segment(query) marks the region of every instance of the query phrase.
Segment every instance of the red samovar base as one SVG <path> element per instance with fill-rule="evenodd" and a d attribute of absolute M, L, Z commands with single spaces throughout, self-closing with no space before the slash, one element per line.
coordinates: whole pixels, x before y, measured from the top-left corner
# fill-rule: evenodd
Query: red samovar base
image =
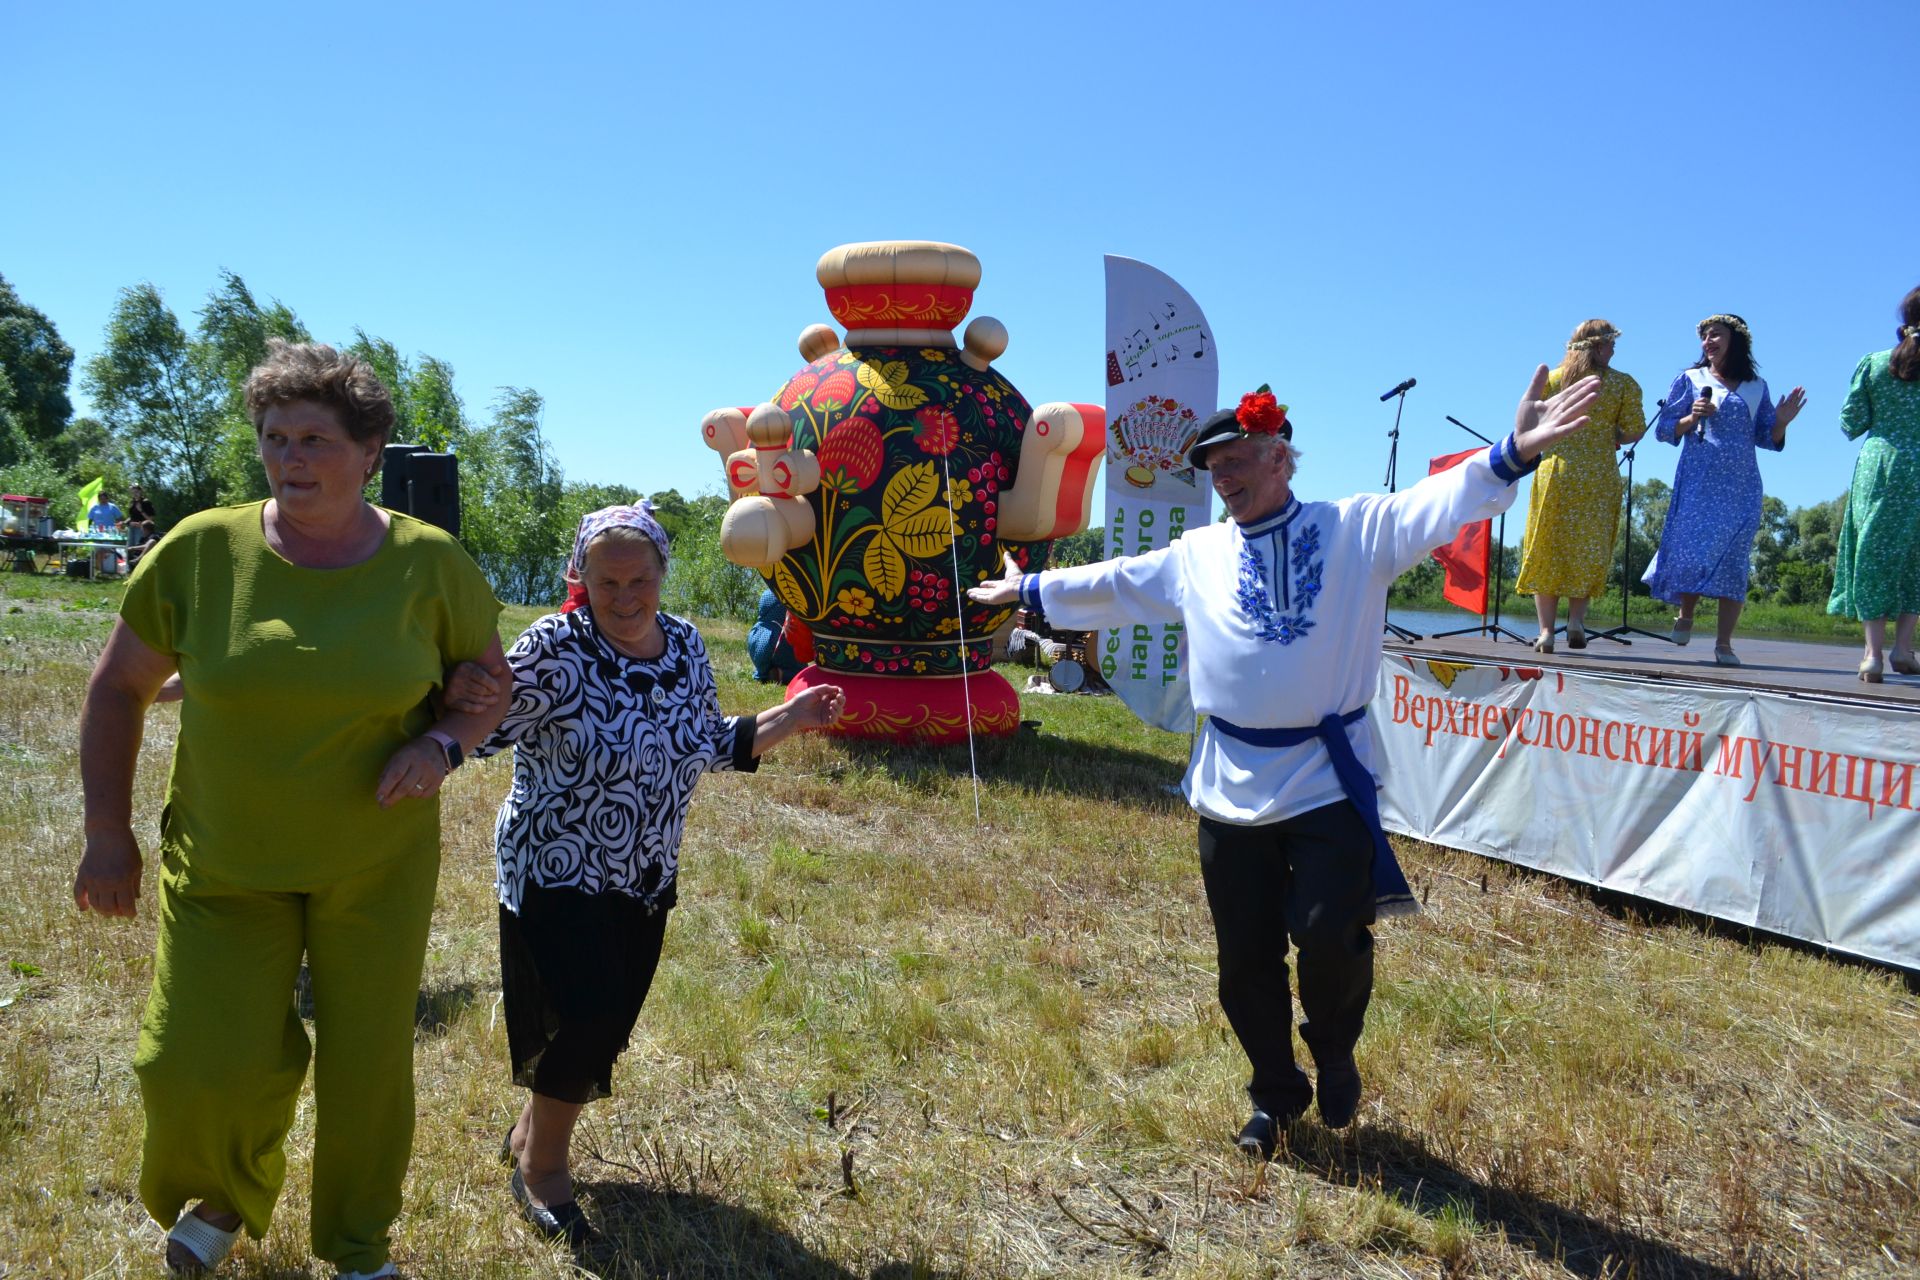
<path fill-rule="evenodd" d="M 913 745 L 945 745 L 965 742 L 968 737 L 968 712 L 971 707 L 972 731 L 975 736 L 1010 736 L 1018 731 L 1020 716 L 1019 698 L 1010 683 L 996 672 L 974 672 L 965 677 L 914 678 L 837 672 L 812 664 L 801 671 L 788 686 L 788 697 L 814 685 L 831 684 L 844 689 L 845 713 L 832 732 L 851 737 Z"/>

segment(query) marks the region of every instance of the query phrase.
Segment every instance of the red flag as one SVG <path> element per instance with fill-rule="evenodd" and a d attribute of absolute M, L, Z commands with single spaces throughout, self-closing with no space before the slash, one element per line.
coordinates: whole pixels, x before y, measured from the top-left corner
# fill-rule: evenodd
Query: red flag
<path fill-rule="evenodd" d="M 1451 543 L 1432 552 L 1433 558 L 1446 570 L 1443 594 L 1447 602 L 1485 617 L 1487 610 L 1492 520 L 1483 520 L 1463 527 Z M 1429 474 L 1438 474 L 1486 451 L 1483 447 L 1431 459 Z"/>

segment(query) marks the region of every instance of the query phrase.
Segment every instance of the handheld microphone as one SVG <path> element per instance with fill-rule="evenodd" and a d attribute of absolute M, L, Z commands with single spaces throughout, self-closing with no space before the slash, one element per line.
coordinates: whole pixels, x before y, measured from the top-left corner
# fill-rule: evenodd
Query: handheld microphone
<path fill-rule="evenodd" d="M 1390 390 L 1379 397 L 1382 402 L 1413 388 L 1416 384 L 1416 379 L 1408 378 Z"/>

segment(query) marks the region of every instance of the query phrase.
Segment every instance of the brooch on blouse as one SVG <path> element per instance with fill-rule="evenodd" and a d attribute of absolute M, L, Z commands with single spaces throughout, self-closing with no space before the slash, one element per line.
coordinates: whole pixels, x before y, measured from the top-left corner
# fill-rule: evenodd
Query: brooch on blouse
<path fill-rule="evenodd" d="M 1283 614 L 1275 609 L 1266 585 L 1267 573 L 1263 555 L 1242 536 L 1236 600 L 1242 611 L 1254 622 L 1257 639 L 1287 645 L 1305 636 L 1315 624 L 1306 615 L 1323 589 L 1322 579 L 1324 560 L 1314 558 L 1319 549 L 1318 525 L 1307 525 L 1291 540 L 1290 567 L 1293 573 L 1291 594 L 1295 607 L 1291 614 Z"/>

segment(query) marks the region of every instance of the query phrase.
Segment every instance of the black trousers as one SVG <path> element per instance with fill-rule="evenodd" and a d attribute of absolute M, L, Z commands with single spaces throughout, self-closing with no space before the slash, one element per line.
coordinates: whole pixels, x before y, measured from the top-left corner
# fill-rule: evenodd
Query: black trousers
<path fill-rule="evenodd" d="M 1349 1054 L 1359 1039 L 1372 990 L 1374 918 L 1371 835 L 1355 807 L 1345 800 L 1274 823 L 1247 827 L 1200 818 L 1198 840 L 1201 869 L 1218 945 L 1219 995 L 1222 1007 L 1253 1068 L 1248 1091 L 1254 1105 L 1277 1116 L 1301 1114 L 1312 1100 L 1311 1085 L 1294 1061 L 1287 953 L 1290 941 L 1298 956 L 1300 1004 L 1306 1019 L 1300 1033 L 1316 1062 L 1324 1064 Z"/>
<path fill-rule="evenodd" d="M 611 1094 L 611 1067 L 627 1045 L 659 963 L 673 892 L 651 910 L 639 900 L 617 892 L 592 893 L 525 884 L 519 914 L 499 907 L 503 996 L 514 1083 L 561 1102 L 582 1103 Z"/>

